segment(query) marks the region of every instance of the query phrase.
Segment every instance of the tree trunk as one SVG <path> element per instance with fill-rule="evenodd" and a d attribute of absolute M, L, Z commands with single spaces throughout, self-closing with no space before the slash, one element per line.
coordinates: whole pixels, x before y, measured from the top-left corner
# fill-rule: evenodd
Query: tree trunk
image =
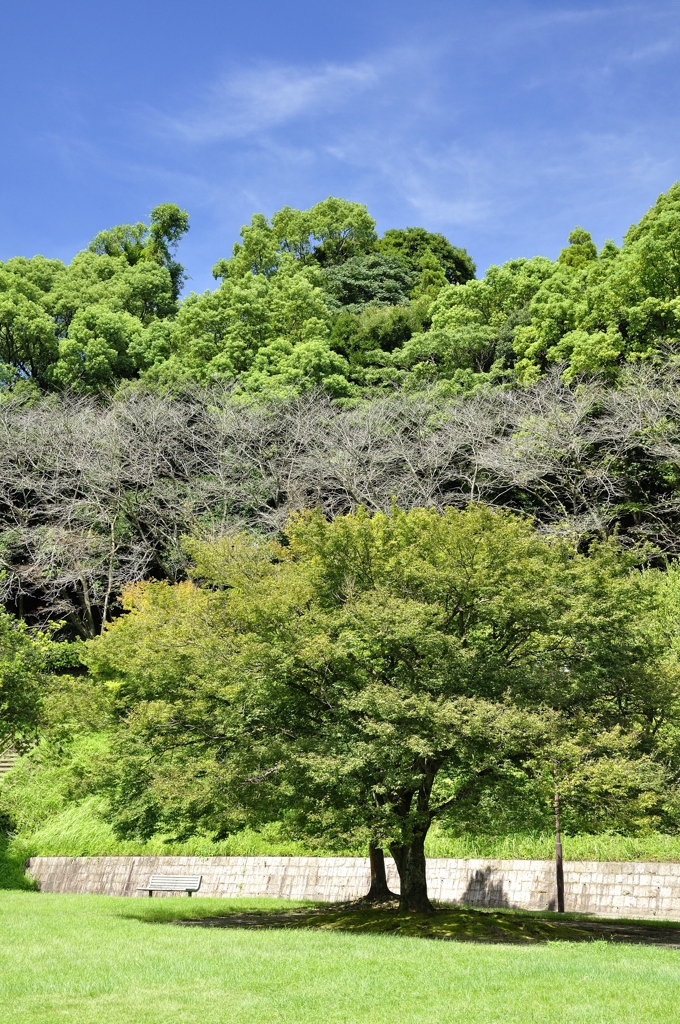
<path fill-rule="evenodd" d="M 425 834 L 415 835 L 410 844 L 406 845 L 395 844 L 389 847 L 398 869 L 401 883 L 400 910 L 421 913 L 433 913 L 434 909 L 429 900 L 427 892 L 426 865 L 424 850 Z"/>
<path fill-rule="evenodd" d="M 373 844 L 369 844 L 369 852 L 371 876 L 371 882 L 368 894 L 361 899 L 363 903 L 377 904 L 388 902 L 399 899 L 398 894 L 394 893 L 389 889 L 386 877 L 384 854 L 383 850 Z"/>

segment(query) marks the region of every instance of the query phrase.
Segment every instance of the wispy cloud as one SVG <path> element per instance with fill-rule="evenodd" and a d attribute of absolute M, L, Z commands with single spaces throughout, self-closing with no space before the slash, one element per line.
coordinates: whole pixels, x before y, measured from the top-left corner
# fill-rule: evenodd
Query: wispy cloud
<path fill-rule="evenodd" d="M 618 63 L 625 64 L 634 64 L 654 61 L 664 57 L 678 50 L 679 43 L 677 30 L 672 36 L 660 39 L 650 44 L 620 54 L 615 58 Z"/>
<path fill-rule="evenodd" d="M 650 110 L 635 84 L 665 73 L 660 61 L 677 47 L 678 28 L 669 22 L 664 35 L 659 20 L 666 12 L 615 4 L 578 9 L 528 10 L 492 25 L 478 18 L 474 32 L 451 21 L 445 33 L 389 49 L 368 51 L 363 60 L 329 63 L 251 63 L 205 85 L 180 113 L 145 112 L 141 133 L 150 144 L 148 165 L 120 156 L 119 178 L 139 182 L 157 180 L 219 231 L 218 252 L 228 252 L 239 227 L 256 210 L 269 214 L 286 203 L 305 207 L 330 193 L 366 202 L 382 228 L 416 223 L 443 232 L 469 248 L 482 266 L 514 255 L 556 254 L 574 223 L 581 222 L 599 238 L 621 235 L 635 215 L 678 175 L 680 117 L 671 99 Z M 635 15 L 643 32 L 622 24 Z M 193 229 L 184 251 L 195 245 Z M 173 172 L 162 171 L 166 159 Z"/>
<path fill-rule="evenodd" d="M 387 130 L 376 124 L 359 132 L 346 133 L 345 138 L 327 147 L 327 153 L 349 168 L 359 168 L 372 177 L 374 186 L 397 198 L 410 212 L 410 217 L 424 219 L 428 222 L 450 225 L 481 223 L 492 214 L 494 205 L 490 195 L 496 162 L 490 153 L 456 139 L 444 140 L 438 145 L 412 133 L 412 123 L 401 125 L 401 131 L 392 126 Z"/>
<path fill-rule="evenodd" d="M 292 66 L 261 66 L 224 77 L 210 88 L 203 100 L 180 117 L 154 116 L 155 127 L 164 132 L 194 143 L 212 143 L 251 136 L 287 123 L 295 119 L 321 112 L 331 112 L 376 84 L 383 70 L 369 61 L 347 65 L 331 64 L 318 68 L 303 68 Z"/>

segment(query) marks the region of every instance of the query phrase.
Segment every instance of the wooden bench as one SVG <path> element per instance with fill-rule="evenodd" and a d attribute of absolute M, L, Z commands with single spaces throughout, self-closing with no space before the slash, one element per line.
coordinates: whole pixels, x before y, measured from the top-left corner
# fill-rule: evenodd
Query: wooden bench
<path fill-rule="evenodd" d="M 198 891 L 201 885 L 202 876 L 180 876 L 162 875 L 152 875 L 147 886 L 139 886 L 135 889 L 148 892 L 148 896 L 152 897 L 154 891 L 160 892 L 177 891 L 185 891 L 190 898 L 192 893 Z"/>

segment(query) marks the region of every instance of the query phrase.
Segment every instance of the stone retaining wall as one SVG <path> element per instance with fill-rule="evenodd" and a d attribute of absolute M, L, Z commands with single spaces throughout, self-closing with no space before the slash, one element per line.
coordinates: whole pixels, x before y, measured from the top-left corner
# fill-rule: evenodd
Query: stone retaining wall
<path fill-rule="evenodd" d="M 358 858 L 216 857 L 94 857 L 90 858 L 38 857 L 28 861 L 28 870 L 43 892 L 95 893 L 125 896 L 144 895 L 136 892 L 136 886 L 148 884 L 150 874 L 202 874 L 202 887 L 197 896 L 244 897 L 264 896 L 325 901 L 349 901 L 366 894 L 369 883 L 369 860 Z M 565 910 L 609 916 L 680 920 L 680 864 L 647 862 L 565 862 Z M 433 900 L 477 906 L 539 910 L 556 908 L 555 867 L 553 861 L 428 859 L 427 864 L 429 894 Z M 400 889 L 394 862 L 386 859 L 388 881 L 394 892 Z"/>

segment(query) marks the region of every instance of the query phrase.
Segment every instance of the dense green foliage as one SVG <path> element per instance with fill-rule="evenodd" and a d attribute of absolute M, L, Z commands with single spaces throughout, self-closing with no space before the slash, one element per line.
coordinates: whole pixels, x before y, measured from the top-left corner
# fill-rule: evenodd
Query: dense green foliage
<path fill-rule="evenodd" d="M 674 184 L 626 235 L 621 250 L 609 241 L 598 251 L 587 231 L 576 227 L 558 259 L 518 259 L 489 269 L 482 280 L 474 279 L 475 267 L 467 253 L 438 234 L 419 228 L 391 229 L 378 239 L 373 220 L 363 205 L 330 197 L 305 211 L 285 207 L 269 220 L 257 213 L 243 230 L 230 258 L 217 260 L 214 270 L 220 287 L 177 301 L 185 274 L 172 252 L 188 226 L 188 215 L 168 203 L 153 209 L 150 224 L 122 225 L 100 233 L 68 266 L 42 257 L 11 259 L 0 267 L 0 361 L 5 387 L 30 379 L 42 388 L 98 391 L 124 379 L 142 378 L 148 386 L 184 387 L 187 382 L 230 381 L 247 394 L 294 394 L 318 385 L 339 399 L 397 387 L 418 388 L 429 382 L 445 382 L 449 389 L 465 391 L 492 382 L 534 382 L 557 364 L 567 381 L 595 373 L 613 379 L 627 362 L 675 363 L 680 335 L 680 184 Z"/>
<path fill-rule="evenodd" d="M 143 224 L 125 225 L 98 234 L 88 249 L 78 254 L 69 265 L 39 256 L 29 259 L 15 257 L 0 265 L 0 378 L 6 386 L 29 380 L 42 388 L 100 389 L 135 374 L 139 350 L 146 350 L 162 324 L 177 312 L 177 299 L 183 280 L 183 269 L 173 258 L 171 252 L 188 226 L 187 214 L 167 203 L 152 210 L 150 228 Z"/>
<path fill-rule="evenodd" d="M 0 835 L 0 886 L 16 887 L 23 875 L 23 863 L 30 856 L 163 855 L 190 856 L 365 856 L 365 843 L 337 840 L 324 846 L 324 837 L 294 838 L 280 821 L 253 828 L 246 826 L 216 841 L 210 829 L 180 838 L 175 831 L 155 833 L 149 839 L 121 838 L 114 831 L 109 798 L 102 785 L 102 764 L 108 762 L 112 731 L 94 732 L 72 728 L 67 739 L 62 731 L 58 742 L 44 740 L 24 756 L 0 786 L 0 815 L 11 824 L 12 835 L 5 851 Z M 427 857 L 526 859 L 551 859 L 554 854 L 554 836 L 548 814 L 542 815 L 542 831 L 528 831 L 519 814 L 516 821 L 524 831 L 506 831 L 510 824 L 506 817 L 494 815 L 488 802 L 483 813 L 471 820 L 472 831 L 463 831 L 465 821 L 435 820 L 426 837 L 425 850 Z M 566 860 L 603 860 L 680 861 L 680 835 L 671 827 L 665 832 L 652 831 L 643 818 L 636 827 L 614 830 L 609 821 L 605 832 L 575 832 L 573 825 L 563 840 Z M 573 820 L 569 794 L 563 793 L 566 823 Z M 619 809 L 625 794 L 618 792 Z"/>
<path fill-rule="evenodd" d="M 644 836 L 657 828 L 673 835 L 678 825 L 678 674 L 680 587 L 677 571 L 637 570 L 640 553 L 604 543 L 580 555 L 568 541 L 542 539 L 525 520 L 472 505 L 465 512 L 424 510 L 338 517 L 330 523 L 317 513 L 292 520 L 281 543 L 233 533 L 218 541 L 187 541 L 196 583 L 138 585 L 127 592 L 127 613 L 86 648 L 30 639 L 25 627 L 6 616 L 8 627 L 29 643 L 83 655 L 92 676 L 33 681 L 45 739 L 4 781 L 0 810 L 17 835 L 13 850 L 81 853 L 179 848 L 237 852 L 358 852 L 367 841 L 389 846 L 402 872 L 405 902 L 422 907 L 427 899 L 415 893 L 431 824 L 440 823 L 433 840 L 439 853 L 454 852 L 447 836 L 489 836 L 544 832 L 550 826 L 552 787 L 559 781 L 566 831 Z"/>
<path fill-rule="evenodd" d="M 22 887 L 25 859 L 35 856 L 199 856 L 366 856 L 366 846 L 334 843 L 327 849 L 315 838 L 312 842 L 292 838 L 279 821 L 256 828 L 246 827 L 216 841 L 211 834 L 197 834 L 181 839 L 175 834 L 156 833 L 148 840 L 122 839 L 114 832 L 108 799 L 101 793 L 83 797 L 73 784 L 70 771 L 83 769 L 80 743 L 73 752 L 63 747 L 59 752 L 43 743 L 29 760 L 24 760 L 7 778 L 0 789 L 0 809 L 11 824 L 11 836 L 0 838 L 0 889 Z M 555 852 L 555 834 L 547 825 L 542 832 L 498 832 L 503 824 L 486 815 L 486 826 L 494 831 L 464 832 L 446 822 L 435 822 L 426 836 L 425 855 L 432 858 L 552 860 Z M 562 834 L 565 861 L 615 861 L 680 862 L 680 836 L 676 833 L 644 830 L 570 833 Z M 91 780 L 102 765 L 93 745 L 90 749 L 93 759 L 86 767 Z M 55 768 L 59 769 L 59 779 L 55 780 Z"/>
<path fill-rule="evenodd" d="M 50 693 L 54 688 L 59 689 L 56 674 L 79 660 L 70 644 L 52 642 L 50 632 L 30 631 L 25 623 L 8 614 L 0 607 L 0 753 L 11 742 L 18 750 L 27 745 L 39 735 L 40 727 L 45 725 L 45 711 L 51 717 Z"/>

